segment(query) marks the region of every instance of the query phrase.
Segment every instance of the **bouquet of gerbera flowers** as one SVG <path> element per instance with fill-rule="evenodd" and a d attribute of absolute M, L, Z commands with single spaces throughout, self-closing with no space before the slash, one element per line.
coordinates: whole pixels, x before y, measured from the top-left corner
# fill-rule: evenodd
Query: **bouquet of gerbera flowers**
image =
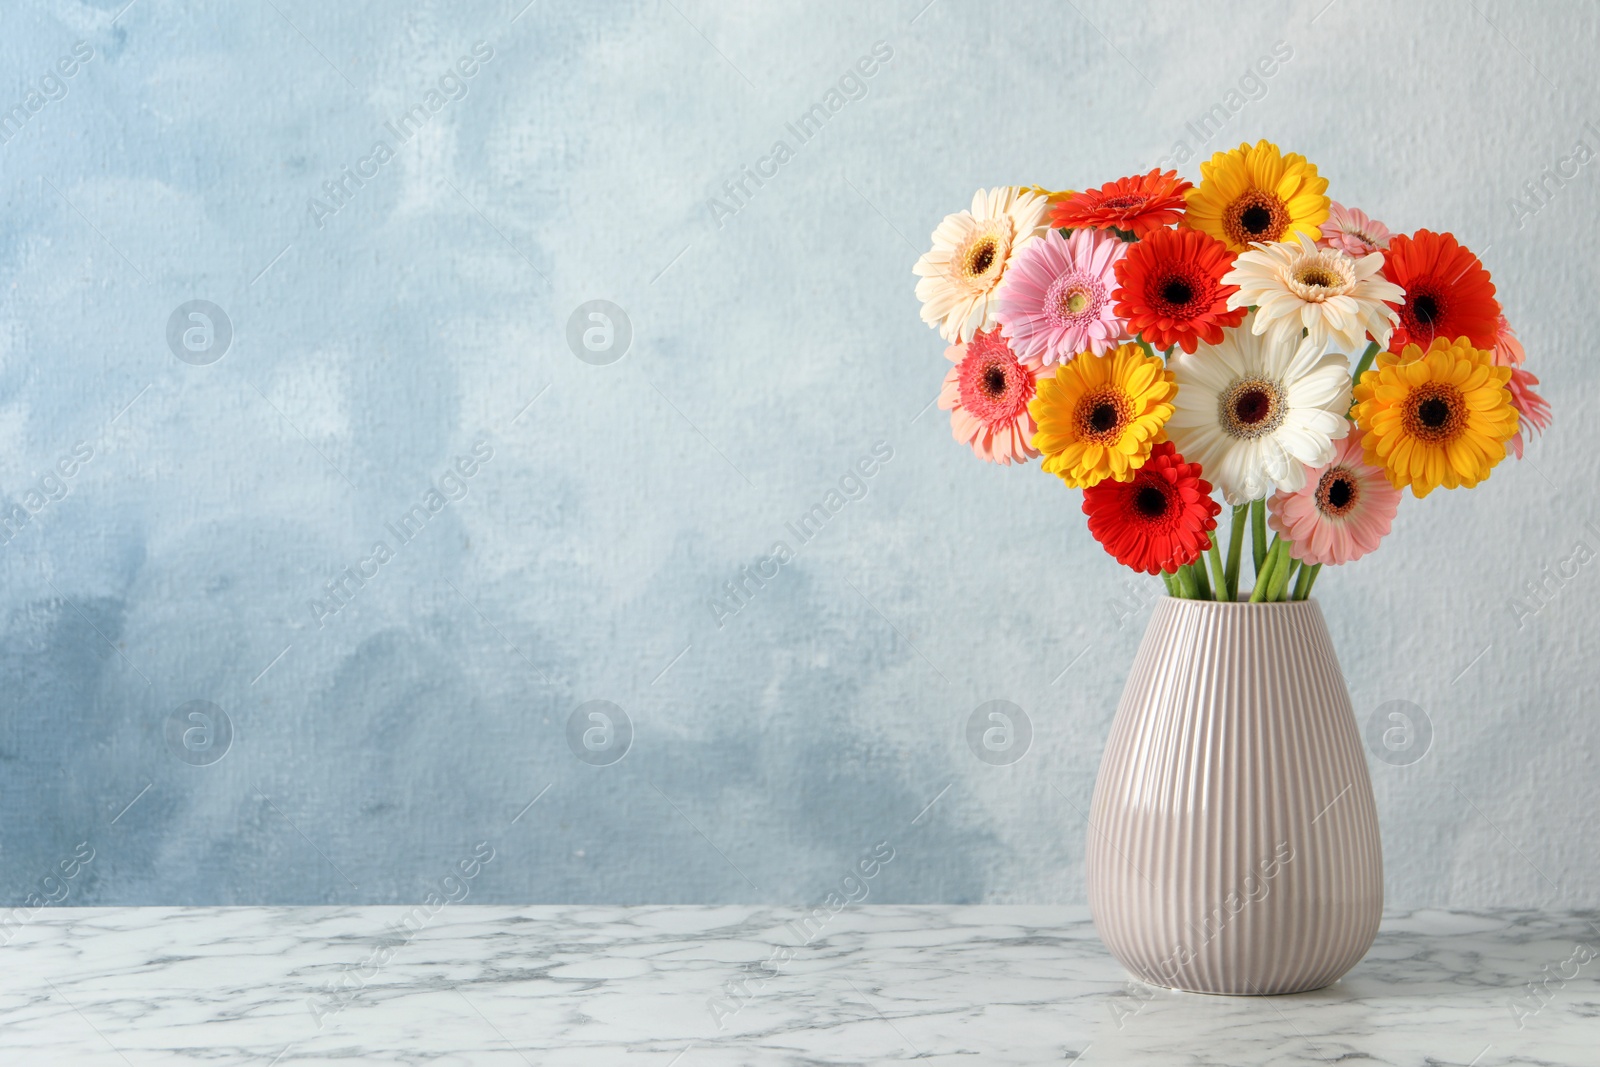
<path fill-rule="evenodd" d="M 1449 233 L 1392 234 L 1383 224 L 1330 200 L 1316 166 L 1265 141 L 1213 155 L 1198 186 L 1158 169 L 1080 193 L 1005 187 L 975 193 L 970 209 L 946 216 L 932 235 L 933 248 L 915 264 L 923 318 L 951 344 L 939 407 L 950 411 L 953 435 L 985 461 L 1011 465 L 1042 456 L 1042 468 L 1082 492 L 1089 531 L 1121 564 L 1162 577 L 1174 597 L 1237 600 L 1243 544 L 1250 539 L 1255 572 L 1251 602 L 1306 598 L 1322 566 L 1348 563 L 1374 550 L 1389 531 L 1406 486 L 1420 499 L 1436 488 L 1476 487 L 1510 451 L 1522 456 L 1523 434 L 1547 429 L 1551 416 L 1481 261 Z M 1233 510 L 1225 561 L 1218 541 L 1219 491 Z"/>

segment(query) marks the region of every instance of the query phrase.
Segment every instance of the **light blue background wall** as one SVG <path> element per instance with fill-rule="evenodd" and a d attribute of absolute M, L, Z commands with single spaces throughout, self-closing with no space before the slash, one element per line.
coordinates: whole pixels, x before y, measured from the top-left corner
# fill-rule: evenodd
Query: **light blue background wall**
<path fill-rule="evenodd" d="M 1595 533 L 1596 217 L 1600 164 L 1589 163 L 1528 218 L 1510 200 L 1581 140 L 1599 151 L 1595 12 L 1564 5 L 1225 4 L 731 3 L 378 2 L 8 3 L 0 14 L 0 106 L 21 101 L 79 40 L 94 56 L 0 148 L 0 497 L 41 508 L 0 551 L 0 894 L 19 904 L 83 841 L 95 854 L 64 887 L 68 903 L 418 901 L 483 839 L 496 849 L 471 899 L 505 901 L 816 901 L 876 842 L 895 848 L 873 900 L 1081 902 L 1084 819 L 1100 749 L 1147 610 L 1117 624 L 1112 598 L 1154 596 L 1155 580 L 1131 582 L 1085 533 L 1076 497 L 1037 470 L 988 468 L 955 444 L 932 400 L 946 367 L 940 341 L 919 323 L 910 267 L 940 216 L 1002 181 L 1080 187 L 1151 167 L 1280 40 L 1294 53 L 1205 149 L 1266 135 L 1318 162 L 1335 195 L 1402 229 L 1450 229 L 1483 254 L 1558 413 L 1556 429 L 1478 490 L 1408 501 L 1383 552 L 1318 585 L 1362 721 L 1387 700 L 1413 701 L 1433 723 L 1431 750 L 1409 766 L 1371 762 L 1385 834 L 1390 905 L 1600 904 L 1595 838 L 1596 564 L 1519 627 L 1509 601 Z M 881 441 L 893 457 L 744 610 L 720 623 L 708 604 Z M 627 757 L 607 767 L 579 762 L 564 735 L 573 708 L 599 698 L 625 708 L 636 734 Z M 980 763 L 962 737 L 974 707 L 1014 700 L 1032 719 L 1032 748 L 1013 766 Z M 620 362 L 591 366 L 567 347 L 567 317 L 592 298 L 625 308 L 634 337 Z M 174 708 L 213 701 L 235 730 L 227 757 L 206 767 L 180 762 L 163 732 Z M 223 359 L 191 366 L 168 350 L 168 317 L 194 298 L 222 306 L 235 332 Z M 494 56 L 406 145 L 384 131 L 480 41 Z M 881 40 L 894 55 L 809 143 L 785 130 Z M 479 441 L 493 454 L 407 545 L 386 531 Z M 307 202 L 382 138 L 396 155 L 319 226 Z M 783 138 L 794 157 L 731 218 L 716 219 L 708 201 Z M 337 614 L 307 607 L 381 539 L 394 554 Z M 70 478 L 27 496 L 80 441 L 94 453 Z"/>

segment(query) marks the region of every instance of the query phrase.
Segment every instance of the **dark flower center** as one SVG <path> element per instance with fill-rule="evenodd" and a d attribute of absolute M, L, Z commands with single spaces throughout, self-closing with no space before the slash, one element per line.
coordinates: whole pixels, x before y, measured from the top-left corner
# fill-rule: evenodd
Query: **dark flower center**
<path fill-rule="evenodd" d="M 1162 299 L 1170 304 L 1177 305 L 1187 304 L 1194 296 L 1193 289 L 1185 279 L 1175 277 L 1167 280 L 1161 290 Z"/>
<path fill-rule="evenodd" d="M 993 265 L 996 254 L 996 248 L 993 241 L 986 241 L 975 250 L 970 261 L 971 272 L 976 275 L 982 275 Z"/>
<path fill-rule="evenodd" d="M 1101 207 L 1105 209 L 1118 210 L 1125 210 L 1143 206 L 1148 198 L 1143 195 L 1123 195 L 1110 198 L 1102 202 Z"/>
<path fill-rule="evenodd" d="M 1437 429 L 1443 426 L 1449 419 L 1451 412 L 1450 406 L 1445 400 L 1438 397 L 1432 397 L 1422 401 L 1417 407 L 1417 418 L 1420 423 L 1430 429 Z"/>
<path fill-rule="evenodd" d="M 1236 398 L 1234 404 L 1234 413 L 1237 420 L 1248 426 L 1254 426 L 1268 417 L 1272 406 L 1272 398 L 1264 389 L 1254 388 L 1242 391 Z"/>
<path fill-rule="evenodd" d="M 1434 296 L 1425 293 L 1417 296 L 1414 300 L 1412 306 L 1412 313 L 1419 322 L 1431 326 L 1437 319 L 1439 312 L 1439 307 Z"/>
<path fill-rule="evenodd" d="M 1265 232 L 1273 221 L 1269 209 L 1259 205 L 1247 207 L 1240 215 L 1240 225 L 1248 234 L 1259 235 Z"/>
<path fill-rule="evenodd" d="M 1341 467 L 1334 467 L 1322 475 L 1315 493 L 1316 503 L 1319 511 L 1328 516 L 1341 517 L 1353 510 L 1359 497 L 1359 486 L 1349 471 Z"/>
<path fill-rule="evenodd" d="M 1133 507 L 1142 516 L 1148 519 L 1159 519 L 1165 514 L 1168 506 L 1168 496 L 1158 488 L 1150 485 L 1145 485 L 1136 490 L 1133 496 Z"/>
<path fill-rule="evenodd" d="M 1291 221 L 1286 205 L 1275 193 L 1261 189 L 1248 189 L 1239 196 L 1223 211 L 1222 224 L 1230 242 L 1237 247 L 1256 242 L 1272 242 L 1281 240 Z"/>
<path fill-rule="evenodd" d="M 1441 382 L 1431 382 L 1418 387 L 1412 394 L 1405 409 L 1404 428 L 1409 435 L 1429 444 L 1444 445 L 1458 436 L 1466 424 L 1466 407 L 1464 398 L 1454 386 Z"/>
<path fill-rule="evenodd" d="M 1239 439 L 1253 439 L 1272 434 L 1283 424 L 1287 410 L 1283 387 L 1278 383 L 1263 377 L 1253 375 L 1237 379 L 1218 395 L 1218 417 L 1221 428 L 1232 437 Z"/>
<path fill-rule="evenodd" d="M 1114 386 L 1106 385 L 1086 394 L 1080 398 L 1074 410 L 1074 420 L 1079 440 L 1111 447 L 1117 444 L 1135 416 L 1131 401 Z"/>
<path fill-rule="evenodd" d="M 1033 373 L 1017 362 L 1014 355 L 1001 337 L 997 329 L 988 333 L 978 332 L 967 345 L 967 353 L 958 366 L 956 373 L 961 407 L 978 420 L 991 428 L 1013 419 L 1034 396 L 1035 388 Z"/>
<path fill-rule="evenodd" d="M 984 370 L 982 376 L 982 385 L 985 392 L 992 396 L 998 396 L 1005 391 L 1007 383 L 1006 375 L 1002 367 L 998 365 L 991 365 Z"/>

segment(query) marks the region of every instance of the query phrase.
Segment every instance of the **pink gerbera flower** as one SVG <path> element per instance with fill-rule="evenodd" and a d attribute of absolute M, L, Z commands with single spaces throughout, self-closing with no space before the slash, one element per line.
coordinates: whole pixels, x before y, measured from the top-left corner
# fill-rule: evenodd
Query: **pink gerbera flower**
<path fill-rule="evenodd" d="M 1529 437 L 1535 432 L 1542 432 L 1551 424 L 1553 413 L 1549 402 L 1531 388 L 1539 384 L 1539 378 L 1520 367 L 1514 367 L 1507 386 L 1512 396 L 1512 405 L 1519 413 L 1519 425 L 1517 433 L 1507 441 L 1507 446 L 1519 460 L 1523 457 L 1524 445 L 1524 429 L 1530 430 Z"/>
<path fill-rule="evenodd" d="M 1054 229 L 1022 249 L 1000 289 L 997 319 L 1017 356 L 1033 368 L 1068 362 L 1081 351 L 1104 355 L 1124 334 L 1124 323 L 1115 313 L 1112 294 L 1116 287 L 1114 265 L 1125 256 L 1127 244 L 1107 231 L 1084 228 L 1065 238 Z"/>
<path fill-rule="evenodd" d="M 1020 361 L 997 329 L 975 333 L 970 341 L 947 348 L 946 357 L 956 364 L 947 374 L 938 402 L 940 409 L 951 411 L 952 434 L 957 441 L 970 446 L 981 459 L 998 464 L 1022 463 L 1039 454 L 1030 444 L 1036 427 L 1027 405 L 1034 396 L 1038 378 L 1053 376 L 1053 368 L 1037 372 Z"/>
<path fill-rule="evenodd" d="M 1502 312 L 1498 318 L 1497 333 L 1494 349 L 1495 365 L 1519 367 L 1525 362 L 1525 350 Z"/>
<path fill-rule="evenodd" d="M 1347 563 L 1373 551 L 1390 529 L 1402 492 L 1391 484 L 1384 471 L 1363 462 L 1362 434 L 1354 432 L 1335 443 L 1334 457 L 1323 467 L 1307 467 L 1304 487 L 1294 492 L 1277 492 L 1268 499 L 1269 523 L 1279 535 L 1291 541 L 1290 554 L 1308 565 Z"/>
<path fill-rule="evenodd" d="M 1347 208 L 1330 200 L 1329 217 L 1321 225 L 1322 238 L 1317 242 L 1321 247 L 1339 249 L 1356 258 L 1387 249 L 1392 234 L 1384 224 L 1372 219 L 1360 210 Z"/>

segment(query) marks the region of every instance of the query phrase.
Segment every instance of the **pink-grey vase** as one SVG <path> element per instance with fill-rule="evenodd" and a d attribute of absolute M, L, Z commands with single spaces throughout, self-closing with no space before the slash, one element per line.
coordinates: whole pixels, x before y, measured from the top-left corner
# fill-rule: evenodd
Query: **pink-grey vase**
<path fill-rule="evenodd" d="M 1382 856 L 1374 799 L 1352 707 L 1319 606 L 1314 600 L 1267 604 L 1225 603 L 1166 598 L 1158 602 L 1139 648 L 1106 747 L 1093 797 L 1087 851 L 1088 898 L 1098 933 L 1115 958 L 1142 981 L 1180 990 L 1224 994 L 1284 994 L 1320 988 L 1338 980 L 1364 956 L 1376 936 L 1382 909 Z"/>

